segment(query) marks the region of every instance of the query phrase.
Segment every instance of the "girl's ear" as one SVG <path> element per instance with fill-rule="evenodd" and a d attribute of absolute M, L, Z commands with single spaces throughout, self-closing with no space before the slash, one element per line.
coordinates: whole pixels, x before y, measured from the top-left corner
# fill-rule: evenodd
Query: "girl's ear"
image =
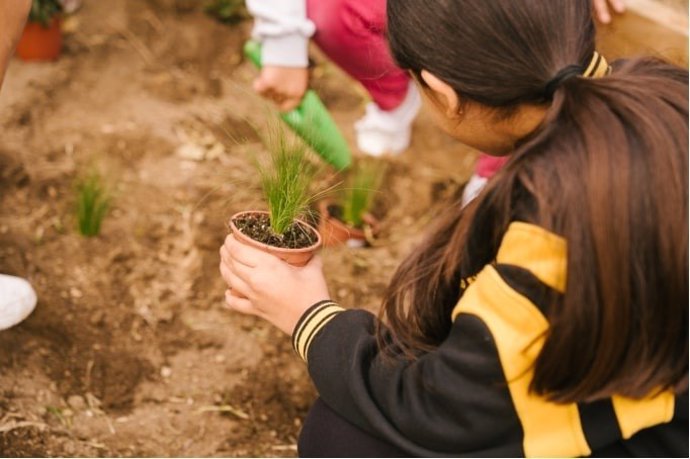
<path fill-rule="evenodd" d="M 460 113 L 460 99 L 458 95 L 452 87 L 431 73 L 425 70 L 422 70 L 421 77 L 424 81 L 435 94 L 436 98 L 442 103 L 448 117 L 451 118 L 456 118 Z"/>

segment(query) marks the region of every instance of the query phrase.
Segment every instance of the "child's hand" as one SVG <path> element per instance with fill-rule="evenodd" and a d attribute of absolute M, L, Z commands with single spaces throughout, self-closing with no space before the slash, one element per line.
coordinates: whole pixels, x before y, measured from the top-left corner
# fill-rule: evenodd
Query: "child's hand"
<path fill-rule="evenodd" d="M 316 256 L 304 268 L 296 268 L 269 254 L 241 243 L 229 234 L 220 250 L 221 260 L 220 267 L 221 273 L 229 288 L 226 292 L 226 303 L 228 307 L 238 312 L 255 315 L 268 321 L 290 335 L 303 313 L 313 304 L 330 298 L 322 270 L 322 263 L 320 257 Z"/>
<path fill-rule="evenodd" d="M 281 111 L 286 112 L 291 110 L 297 107 L 301 101 L 308 87 L 309 73 L 307 68 L 280 67 L 274 66 L 265 66 L 262 70 L 260 75 L 254 82 L 254 90 L 264 97 L 276 103 Z"/>
<path fill-rule="evenodd" d="M 625 10 L 625 0 L 593 0 L 594 6 L 595 11 L 598 18 L 602 23 L 607 24 L 611 22 L 611 15 L 609 9 L 609 3 L 613 8 L 616 13 L 623 13 Z"/>

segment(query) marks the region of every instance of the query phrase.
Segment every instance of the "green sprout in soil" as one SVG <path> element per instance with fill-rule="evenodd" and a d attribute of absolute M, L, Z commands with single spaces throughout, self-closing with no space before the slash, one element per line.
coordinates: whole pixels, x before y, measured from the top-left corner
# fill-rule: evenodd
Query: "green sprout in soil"
<path fill-rule="evenodd" d="M 76 208 L 78 227 L 81 234 L 86 237 L 92 237 L 97 236 L 100 232 L 102 222 L 106 215 L 110 207 L 111 199 L 110 193 L 104 184 L 101 176 L 96 173 L 91 173 L 78 181 L 76 189 L 77 199 Z"/>
<path fill-rule="evenodd" d="M 349 225 L 355 228 L 361 228 L 364 224 L 364 215 L 370 211 L 377 193 L 378 193 L 386 170 L 385 163 L 372 159 L 360 159 L 349 172 L 341 195 L 342 216 L 342 220 Z"/>
<path fill-rule="evenodd" d="M 56 0 L 33 0 L 31 9 L 29 15 L 29 21 L 39 23 L 44 27 L 49 27 L 52 19 L 62 11 L 62 5 Z"/>
<path fill-rule="evenodd" d="M 207 13 L 220 21 L 227 24 L 236 24 L 249 17 L 246 9 L 244 0 L 212 0 L 207 3 L 205 10 Z"/>
<path fill-rule="evenodd" d="M 268 162 L 262 163 L 257 163 L 262 189 L 269 209 L 271 229 L 277 235 L 283 235 L 291 226 L 295 220 L 306 213 L 313 198 L 310 192 L 310 186 L 316 174 L 316 168 L 309 161 L 307 146 L 296 138 L 287 136 L 284 130 L 277 126 L 266 142 L 270 153 Z"/>

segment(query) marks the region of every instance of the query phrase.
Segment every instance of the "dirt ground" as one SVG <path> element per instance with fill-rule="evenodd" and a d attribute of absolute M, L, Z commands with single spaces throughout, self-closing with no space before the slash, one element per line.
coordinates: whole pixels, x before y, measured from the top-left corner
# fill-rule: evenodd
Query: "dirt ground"
<path fill-rule="evenodd" d="M 62 59 L 50 64 L 12 63 L 0 100 L 0 272 L 27 277 L 40 297 L 36 311 L 23 324 L 0 334 L 0 456 L 295 456 L 300 423 L 316 396 L 304 366 L 291 349 L 288 337 L 261 321 L 224 310 L 217 251 L 226 233 L 226 219 L 237 211 L 262 207 L 258 184 L 249 156 L 263 147 L 251 126 L 264 126 L 271 112 L 251 91 L 250 83 L 256 71 L 241 58 L 241 45 L 249 34 L 249 22 L 227 27 L 206 16 L 194 2 L 175 0 L 112 0 L 107 2 L 86 1 L 83 10 L 66 22 L 66 48 Z M 476 154 L 439 132 L 424 111 L 416 122 L 412 149 L 391 160 L 381 204 L 382 234 L 374 247 L 359 250 L 329 249 L 323 252 L 331 292 L 343 305 L 376 310 L 387 281 L 429 220 L 438 215 L 471 173 Z M 113 207 L 98 238 L 84 239 L 74 229 L 74 180 L 95 168 L 103 172 L 116 193 Z M 349 140 L 366 101 L 361 91 L 331 65 L 319 60 L 313 83 Z"/>
<path fill-rule="evenodd" d="M 249 88 L 255 70 L 241 59 L 240 46 L 249 33 L 249 23 L 226 27 L 195 8 L 180 12 L 164 1 L 118 0 L 107 2 L 91 1 L 65 25 L 68 31 L 64 56 L 54 64 L 12 63 L 0 103 L 0 272 L 26 276 L 39 292 L 37 311 L 19 327 L 0 333 L 0 452 L 6 456 L 294 456 L 301 422 L 316 395 L 302 362 L 292 352 L 288 338 L 263 322 L 222 309 L 224 288 L 218 272 L 218 249 L 226 233 L 226 220 L 235 212 L 262 206 L 258 183 L 250 163 L 250 153 L 262 148 L 249 123 L 263 127 L 270 112 Z M 330 249 L 324 252 L 332 294 L 346 305 L 375 309 L 388 278 L 440 198 L 468 178 L 475 155 L 438 132 L 425 115 L 417 122 L 414 148 L 392 163 L 386 188 L 392 191 L 381 207 L 388 209 L 379 247 L 356 251 Z M 116 192 L 114 206 L 98 238 L 83 239 L 74 228 L 74 180 L 94 167 L 105 172 Z M 316 69 L 315 86 L 350 140 L 353 122 L 361 115 L 365 101 L 360 91 L 332 67 L 321 65 Z M 395 235 L 389 225 L 399 217 Z"/>

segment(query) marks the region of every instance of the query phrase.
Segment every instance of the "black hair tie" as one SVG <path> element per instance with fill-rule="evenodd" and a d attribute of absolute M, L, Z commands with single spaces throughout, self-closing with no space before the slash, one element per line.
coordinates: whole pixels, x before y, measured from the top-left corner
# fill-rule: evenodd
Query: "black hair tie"
<path fill-rule="evenodd" d="M 583 76 L 583 72 L 585 71 L 584 67 L 580 65 L 569 65 L 560 70 L 556 75 L 556 76 L 549 81 L 546 86 L 544 92 L 545 99 L 550 100 L 552 99 L 556 91 L 563 83 L 572 78 Z"/>

